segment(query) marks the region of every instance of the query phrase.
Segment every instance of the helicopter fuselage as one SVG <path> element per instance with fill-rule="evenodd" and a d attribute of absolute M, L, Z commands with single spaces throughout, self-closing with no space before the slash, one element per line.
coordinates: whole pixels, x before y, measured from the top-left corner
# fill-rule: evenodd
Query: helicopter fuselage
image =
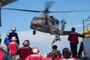
<path fill-rule="evenodd" d="M 38 31 L 46 33 L 50 33 L 54 32 L 54 34 L 58 34 L 55 32 L 59 31 L 59 27 L 56 27 L 59 25 L 59 21 L 57 20 L 55 20 L 55 17 L 51 22 L 50 17 L 49 15 L 47 19 L 49 19 L 47 21 L 49 22 L 46 22 L 45 16 L 41 16 L 43 17 L 34 17 L 31 23 L 31 24 L 30 28 L 34 30 L 38 30 Z M 52 31 L 51 32 L 51 30 L 52 30 Z"/>

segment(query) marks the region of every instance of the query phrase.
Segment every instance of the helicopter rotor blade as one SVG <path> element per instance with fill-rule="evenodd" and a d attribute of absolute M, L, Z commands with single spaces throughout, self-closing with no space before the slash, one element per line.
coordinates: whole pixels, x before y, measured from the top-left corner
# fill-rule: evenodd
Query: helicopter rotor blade
<path fill-rule="evenodd" d="M 47 13 L 69 13 L 80 12 L 90 12 L 90 10 L 79 10 L 77 11 L 50 11 Z"/>
<path fill-rule="evenodd" d="M 47 10 L 48 11 L 52 5 L 53 5 L 55 1 L 45 1 L 45 10 Z"/>
<path fill-rule="evenodd" d="M 31 12 L 42 13 L 43 11 L 31 10 L 22 9 L 10 8 L 3 8 L 1 9 L 12 10 L 23 11 L 27 12 Z"/>
<path fill-rule="evenodd" d="M 2 8 L 0 9 L 12 10 L 22 11 L 29 12 L 33 12 L 40 13 L 44 13 L 45 11 L 32 10 L 21 9 L 11 8 Z M 68 13 L 81 12 L 90 12 L 90 10 L 78 10 L 76 11 L 47 11 L 47 13 Z"/>

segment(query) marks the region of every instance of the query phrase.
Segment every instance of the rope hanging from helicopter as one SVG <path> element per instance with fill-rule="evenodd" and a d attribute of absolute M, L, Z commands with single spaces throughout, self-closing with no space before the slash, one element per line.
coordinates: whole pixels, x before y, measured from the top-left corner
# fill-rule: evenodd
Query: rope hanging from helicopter
<path fill-rule="evenodd" d="M 61 25 L 61 29 L 59 30 L 64 30 L 65 28 L 66 21 L 65 18 L 65 13 L 62 13 L 62 20 L 60 21 Z"/>

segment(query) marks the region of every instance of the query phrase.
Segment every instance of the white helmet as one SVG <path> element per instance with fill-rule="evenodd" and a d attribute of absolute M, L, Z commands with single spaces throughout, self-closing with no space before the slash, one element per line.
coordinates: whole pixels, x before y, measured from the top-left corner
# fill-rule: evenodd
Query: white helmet
<path fill-rule="evenodd" d="M 10 30 L 12 31 L 16 31 L 16 28 L 14 27 Z"/>

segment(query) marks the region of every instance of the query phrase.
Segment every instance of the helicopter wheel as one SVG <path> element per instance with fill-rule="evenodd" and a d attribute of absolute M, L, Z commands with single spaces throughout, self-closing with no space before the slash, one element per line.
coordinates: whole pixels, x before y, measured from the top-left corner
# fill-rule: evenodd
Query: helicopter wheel
<path fill-rule="evenodd" d="M 34 31 L 33 29 L 33 35 L 37 34 L 36 33 L 35 29 Z"/>

